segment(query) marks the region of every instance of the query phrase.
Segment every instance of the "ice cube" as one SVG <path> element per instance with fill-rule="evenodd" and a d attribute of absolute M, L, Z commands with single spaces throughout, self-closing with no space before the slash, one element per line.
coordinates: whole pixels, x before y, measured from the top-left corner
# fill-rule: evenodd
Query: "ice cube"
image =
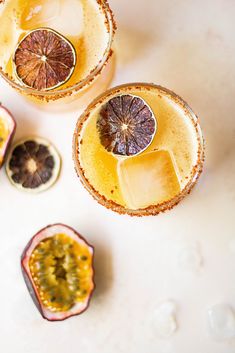
<path fill-rule="evenodd" d="M 162 150 L 139 155 L 138 156 L 125 159 L 119 162 L 118 167 L 118 174 L 120 186 L 125 201 L 128 207 L 132 209 L 138 209 L 143 208 L 163 202 L 172 199 L 176 194 L 180 192 L 180 185 L 175 170 L 173 161 L 169 152 Z"/>
<path fill-rule="evenodd" d="M 57 17 L 60 13 L 60 1 L 56 0 L 49 0 L 51 1 L 43 0 L 30 0 L 26 2 L 24 11 L 22 12 L 21 19 L 21 28 L 24 30 L 28 30 L 44 26 L 46 27 L 48 23 Z"/>
<path fill-rule="evenodd" d="M 208 310 L 208 318 L 209 332 L 215 339 L 219 340 L 223 340 L 234 339 L 235 337 L 235 314 L 233 310 L 229 305 L 225 303 L 223 303 L 215 305 Z"/>
<path fill-rule="evenodd" d="M 59 32 L 66 37 L 71 36 L 79 36 L 82 34 L 83 28 L 83 8 L 80 0 L 60 0 L 60 10 L 59 15 L 54 18 L 53 19 L 49 24 L 50 28 L 51 28 Z"/>
<path fill-rule="evenodd" d="M 176 306 L 174 302 L 172 301 L 166 301 L 162 303 L 155 309 L 153 313 L 152 322 L 154 330 L 154 333 L 158 336 L 162 338 L 168 338 L 175 332 L 177 328 L 176 315 Z"/>
<path fill-rule="evenodd" d="M 189 244 L 191 245 L 186 245 L 180 250 L 179 257 L 179 263 L 180 267 L 184 270 L 190 271 L 194 273 L 199 272 L 202 266 L 203 262 L 203 260 L 199 245 L 197 244 Z"/>
<path fill-rule="evenodd" d="M 21 27 L 24 29 L 30 29 L 40 27 L 48 27 L 58 32 L 66 37 L 73 36 L 80 36 L 83 30 L 83 8 L 80 0 L 35 0 L 37 1 L 31 0 L 33 6 L 27 6 L 27 8 L 24 12 L 22 17 L 24 17 L 24 23 Z"/>

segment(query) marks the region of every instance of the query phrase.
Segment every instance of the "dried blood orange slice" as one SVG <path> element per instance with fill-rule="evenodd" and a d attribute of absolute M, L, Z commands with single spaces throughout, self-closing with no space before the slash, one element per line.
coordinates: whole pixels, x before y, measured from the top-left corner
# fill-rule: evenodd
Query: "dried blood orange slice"
<path fill-rule="evenodd" d="M 21 190 L 37 193 L 44 191 L 53 185 L 57 179 L 59 175 L 61 164 L 60 156 L 54 146 L 46 139 L 32 137 L 34 138 L 27 138 L 22 140 L 15 145 L 9 155 L 6 165 L 6 169 L 9 179 L 14 186 Z"/>
<path fill-rule="evenodd" d="M 41 91 L 52 90 L 62 85 L 68 81 L 74 70 L 76 63 L 76 53 L 73 46 L 65 37 L 51 29 L 47 28 L 41 28 L 32 31 L 25 36 L 20 42 L 17 47 L 13 59 L 16 76 L 23 84 L 31 88 Z"/>
<path fill-rule="evenodd" d="M 146 149 L 151 143 L 156 132 L 157 124 L 156 120 L 152 111 L 145 101 L 140 97 L 129 95 L 119 95 L 109 100 L 101 110 L 99 118 L 97 122 L 97 128 L 99 132 L 101 144 L 110 152 L 118 155 L 129 156 L 137 155 Z"/>
<path fill-rule="evenodd" d="M 10 144 L 13 138 L 16 127 L 16 124 L 14 119 L 10 112 L 0 104 L 0 169 L 3 164 Z"/>
<path fill-rule="evenodd" d="M 44 319 L 51 321 L 59 321 L 64 320 L 72 316 L 80 314 L 86 310 L 88 306 L 95 287 L 94 280 L 94 269 L 93 262 L 94 248 L 78 233 L 70 227 L 63 224 L 55 224 L 46 227 L 38 232 L 30 241 L 22 254 L 21 263 L 22 270 L 25 281 L 33 300 Z"/>

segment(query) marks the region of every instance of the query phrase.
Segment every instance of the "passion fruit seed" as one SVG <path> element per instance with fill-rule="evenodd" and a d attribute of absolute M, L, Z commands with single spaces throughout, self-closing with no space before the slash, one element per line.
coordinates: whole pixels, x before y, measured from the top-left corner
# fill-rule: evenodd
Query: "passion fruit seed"
<path fill-rule="evenodd" d="M 60 168 L 60 158 L 56 150 L 47 141 L 40 139 L 26 139 L 15 146 L 8 160 L 6 169 L 9 178 L 15 186 L 24 190 L 35 191 L 40 192 L 50 187 L 56 180 L 59 174 Z"/>
<path fill-rule="evenodd" d="M 151 143 L 156 131 L 156 120 L 151 110 L 144 100 L 139 97 L 128 95 L 119 95 L 109 100 L 101 110 L 99 118 L 97 122 L 97 127 L 100 137 L 101 144 L 105 147 L 106 150 L 115 154 L 125 156 L 133 156 L 145 150 Z"/>
<path fill-rule="evenodd" d="M 76 53 L 74 47 L 68 40 L 58 33 L 48 28 L 41 28 L 32 31 L 26 35 L 18 45 L 13 60 L 17 78 L 25 85 L 40 91 L 43 90 L 51 90 L 60 86 L 67 82 L 73 73 L 76 63 Z"/>
<path fill-rule="evenodd" d="M 77 303 L 83 301 L 91 290 L 93 285 L 90 278 L 91 256 L 85 247 L 83 247 L 70 237 L 64 234 L 55 234 L 54 236 L 41 241 L 32 253 L 29 262 L 29 266 L 32 277 L 37 289 L 43 305 L 53 312 L 64 312 L 69 310 Z"/>

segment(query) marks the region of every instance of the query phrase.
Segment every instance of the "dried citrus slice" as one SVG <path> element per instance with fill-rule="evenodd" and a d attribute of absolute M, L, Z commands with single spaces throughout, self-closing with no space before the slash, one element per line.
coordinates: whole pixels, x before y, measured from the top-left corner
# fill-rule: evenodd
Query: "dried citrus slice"
<path fill-rule="evenodd" d="M 25 36 L 20 42 L 17 47 L 13 59 L 16 76 L 23 84 L 31 88 L 41 91 L 52 90 L 62 85 L 68 81 L 74 70 L 76 63 L 76 53 L 73 46 L 65 37 L 51 29 L 47 28 L 41 28 L 32 31 Z"/>
<path fill-rule="evenodd" d="M 101 109 L 100 116 L 97 122 L 97 126 L 102 144 L 108 151 L 118 155 L 129 156 L 137 155 L 146 149 L 151 143 L 156 132 L 157 124 L 152 111 L 145 101 L 139 97 L 128 95 L 119 95 L 109 100 L 105 106 Z"/>
<path fill-rule="evenodd" d="M 93 247 L 78 233 L 73 229 L 63 224 L 53 224 L 39 231 L 30 241 L 26 247 L 22 255 L 21 265 L 24 278 L 31 296 L 42 316 L 49 321 L 60 321 L 75 315 L 79 315 L 87 309 L 95 286 L 94 281 L 93 255 L 94 251 Z"/>
<path fill-rule="evenodd" d="M 7 175 L 14 186 L 22 190 L 37 193 L 46 190 L 55 183 L 59 175 L 61 164 L 61 159 L 56 149 L 51 143 L 44 139 L 36 137 L 38 138 L 27 138 L 17 143 L 13 148 L 8 158 L 6 166 Z"/>
<path fill-rule="evenodd" d="M 10 112 L 0 104 L 0 169 L 3 164 L 5 159 L 8 148 L 13 138 L 16 126 L 15 120 L 14 119 Z"/>

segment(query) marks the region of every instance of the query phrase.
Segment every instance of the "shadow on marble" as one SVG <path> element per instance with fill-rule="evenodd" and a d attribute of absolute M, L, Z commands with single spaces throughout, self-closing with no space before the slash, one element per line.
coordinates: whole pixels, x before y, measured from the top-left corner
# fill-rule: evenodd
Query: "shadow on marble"
<path fill-rule="evenodd" d="M 144 57 L 146 52 L 150 49 L 153 41 L 153 35 L 150 31 L 136 30 L 130 27 L 121 26 L 118 29 L 116 40 L 116 49 L 118 61 L 118 65 L 122 68 L 131 63 Z"/>
<path fill-rule="evenodd" d="M 113 273 L 112 256 L 110 248 L 104 243 L 98 243 L 97 245 L 95 240 L 93 244 L 95 248 L 95 256 L 94 260 L 95 272 L 95 277 L 96 289 L 94 293 L 94 299 L 93 297 L 94 302 L 97 300 L 101 301 L 107 294 L 111 288 L 112 287 L 113 277 Z"/>

